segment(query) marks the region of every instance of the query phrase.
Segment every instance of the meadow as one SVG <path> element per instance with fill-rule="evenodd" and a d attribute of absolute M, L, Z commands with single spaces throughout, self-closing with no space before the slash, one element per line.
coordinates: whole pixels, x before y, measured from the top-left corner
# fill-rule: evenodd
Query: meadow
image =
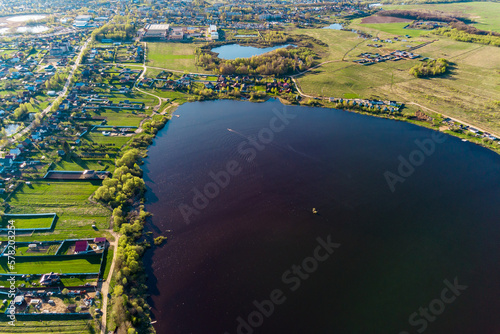
<path fill-rule="evenodd" d="M 195 66 L 195 50 L 198 45 L 191 43 L 177 43 L 166 42 L 162 43 L 147 43 L 147 59 L 146 66 L 157 67 L 180 71 L 184 71 L 200 73 L 206 73 L 203 68 Z"/>
<path fill-rule="evenodd" d="M 385 5 L 382 7 L 386 10 L 396 9 L 407 10 L 413 10 L 433 12 L 439 11 L 447 13 L 453 13 L 463 15 L 476 22 L 478 22 L 472 25 L 479 29 L 500 32 L 500 20 L 498 19 L 500 16 L 500 3 L 496 2 L 459 2 L 455 3 L 430 4 L 412 5 Z"/>
<path fill-rule="evenodd" d="M 115 168 L 113 160 L 109 159 L 83 159 L 72 157 L 71 160 L 62 160 L 56 163 L 55 162 L 54 170 L 76 171 L 89 170 L 104 170 L 112 172 Z"/>
<path fill-rule="evenodd" d="M 117 147 L 121 147 L 127 143 L 130 139 L 132 137 L 122 136 L 104 136 L 101 131 L 94 130 L 93 132 L 88 133 L 83 136 L 83 138 L 96 144 L 111 145 L 113 145 Z"/>
<path fill-rule="evenodd" d="M 24 217 L 20 216 L 7 216 L 2 217 L 0 224 L 0 228 L 6 228 L 10 219 L 15 220 L 14 225 L 16 229 L 42 228 L 50 228 L 53 220 L 52 216 L 37 217 L 35 216 L 28 216 Z"/>
<path fill-rule="evenodd" d="M 109 223 L 110 211 L 99 204 L 92 203 L 89 199 L 92 194 L 100 185 L 102 181 L 81 181 L 71 182 L 50 180 L 50 182 L 44 181 L 32 181 L 30 186 L 22 184 L 7 200 L 11 208 L 10 213 L 44 213 L 55 212 L 59 216 L 54 230 L 46 233 L 36 233 L 36 240 L 40 241 L 51 240 L 61 240 L 69 238 L 92 238 L 101 236 L 105 236 L 112 240 L 113 238 L 106 232 L 99 231 L 99 229 L 109 229 Z M 30 241 L 34 239 L 28 235 L 18 234 L 15 240 L 22 241 Z M 1 236 L 0 240 L 6 240 L 6 236 Z M 94 223 L 96 228 L 91 228 Z"/>
<path fill-rule="evenodd" d="M 107 110 L 105 111 L 99 111 L 92 113 L 95 115 L 101 117 L 105 117 L 107 121 L 107 125 L 114 126 L 139 126 L 140 123 L 145 117 L 139 116 L 131 111 L 119 110 L 121 111 L 113 110 Z"/>
<path fill-rule="evenodd" d="M 100 254 L 94 254 L 92 255 L 88 255 L 84 258 L 78 258 L 74 259 L 71 255 L 63 258 L 59 257 L 53 260 L 51 256 L 41 257 L 35 261 L 33 258 L 20 257 L 16 257 L 15 266 L 15 271 L 19 274 L 43 274 L 51 272 L 62 273 L 99 273 L 101 256 Z M 8 257 L 0 257 L 0 272 L 5 274 L 10 271 L 7 265 Z"/>
<path fill-rule="evenodd" d="M 317 62 L 331 61 L 297 78 L 303 93 L 318 96 L 352 98 L 356 97 L 395 100 L 406 103 L 414 102 L 448 116 L 471 122 L 496 134 L 500 134 L 500 68 L 500 48 L 456 41 L 440 36 L 410 38 L 407 42 L 384 43 L 382 48 L 377 49 L 366 46 L 373 41 L 357 38 L 357 34 L 349 32 L 340 32 L 333 30 L 323 34 L 314 29 L 305 32 L 328 43 L 329 48 L 320 50 L 322 58 Z M 359 53 L 368 52 L 384 54 L 399 49 L 405 50 L 405 45 L 415 46 L 433 40 L 435 41 L 414 51 L 424 57 L 448 59 L 452 64 L 450 72 L 442 76 L 432 78 L 418 79 L 409 74 L 409 69 L 420 61 L 416 60 L 403 60 L 396 62 L 389 61 L 368 66 L 357 65 L 350 60 L 359 59 Z M 390 37 L 394 35 L 381 31 L 382 36 Z M 411 111 L 419 109 L 413 105 Z"/>

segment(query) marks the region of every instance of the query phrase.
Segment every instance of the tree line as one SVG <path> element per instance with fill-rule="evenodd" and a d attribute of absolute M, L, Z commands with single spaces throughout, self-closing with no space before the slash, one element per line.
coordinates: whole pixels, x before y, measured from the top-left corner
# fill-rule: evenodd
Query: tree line
<path fill-rule="evenodd" d="M 250 58 L 238 58 L 234 60 L 225 60 L 218 58 L 218 55 L 214 53 L 201 53 L 197 58 L 197 65 L 218 74 L 229 75 L 233 74 L 244 75 L 278 75 L 278 76 L 290 74 L 305 70 L 313 66 L 316 55 L 312 50 L 302 47 L 294 48 L 279 49 L 259 56 L 254 56 Z"/>

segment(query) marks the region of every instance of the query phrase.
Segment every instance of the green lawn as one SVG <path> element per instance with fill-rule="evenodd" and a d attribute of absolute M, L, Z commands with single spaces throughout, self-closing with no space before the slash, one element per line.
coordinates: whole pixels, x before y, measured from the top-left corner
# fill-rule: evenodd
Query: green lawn
<path fill-rule="evenodd" d="M 94 283 L 98 280 L 96 279 L 89 279 L 78 277 L 74 277 L 76 278 L 61 278 L 61 282 L 63 286 L 83 286 L 87 283 Z"/>
<path fill-rule="evenodd" d="M 319 47 L 317 50 L 322 58 L 319 62 L 326 61 L 340 61 L 344 55 L 361 43 L 365 44 L 370 42 L 367 42 L 362 39 L 358 38 L 358 35 L 347 31 L 327 29 L 299 29 L 289 32 L 293 34 L 303 34 L 311 36 L 320 40 L 328 44 L 328 47 Z"/>
<path fill-rule="evenodd" d="M 15 266 L 15 271 L 19 274 L 42 274 L 51 272 L 64 273 L 95 273 L 99 272 L 101 255 L 96 253 L 95 255 L 90 255 L 84 258 L 74 259 L 71 257 L 60 258 L 56 260 L 52 260 L 50 256 L 42 258 L 39 260 L 27 259 L 24 257 L 16 257 Z M 10 271 L 7 265 L 7 257 L 0 257 L 0 273 L 6 273 Z"/>
<path fill-rule="evenodd" d="M 411 10 L 432 11 L 430 12 L 441 11 L 447 13 L 456 13 L 461 14 L 478 23 L 473 25 L 479 29 L 500 32 L 500 3 L 496 2 L 457 2 L 455 3 L 432 4 L 410 5 L 394 5 L 382 6 L 386 10 L 394 9 Z"/>
<path fill-rule="evenodd" d="M 60 243 L 49 246 L 49 249 L 41 251 L 30 251 L 28 245 L 24 246 L 17 246 L 16 244 L 16 256 L 38 256 L 51 255 L 55 255 L 57 249 L 60 245 Z"/>
<path fill-rule="evenodd" d="M 90 201 L 89 198 L 94 191 L 100 186 L 101 181 L 80 181 L 72 182 L 51 180 L 49 181 L 32 181 L 31 188 L 23 183 L 18 189 L 7 201 L 11 207 L 10 213 L 14 214 L 23 213 L 47 213 L 54 212 L 58 214 L 58 220 L 55 228 L 52 232 L 42 233 L 36 233 L 36 241 L 55 240 L 61 240 L 69 238 L 91 238 L 103 236 L 110 237 L 98 229 L 105 229 L 109 228 L 109 223 L 110 211 L 103 207 Z M 28 235 L 18 234 L 15 240 L 22 241 L 31 241 L 34 239 Z M 92 224 L 96 224 L 97 230 L 92 228 Z M 0 240 L 7 240 L 4 235 Z"/>
<path fill-rule="evenodd" d="M 205 72 L 201 67 L 199 69 L 195 64 L 195 48 L 200 45 L 189 43 L 147 43 L 147 60 L 146 64 L 150 66 L 182 71 L 196 72 L 200 73 Z"/>
<path fill-rule="evenodd" d="M 110 246 L 106 251 L 105 257 L 103 263 L 104 268 L 100 268 L 103 270 L 102 277 L 105 281 L 106 280 L 109 274 L 113 257 L 114 251 L 114 247 L 112 246 Z"/>
<path fill-rule="evenodd" d="M 109 145 L 113 145 L 117 147 L 120 147 L 124 145 L 129 141 L 131 137 L 121 136 L 105 136 L 101 133 L 103 132 L 99 132 L 93 131 L 95 132 L 85 134 L 82 138 L 86 139 L 94 143 L 99 144 Z"/>
<path fill-rule="evenodd" d="M 137 114 L 133 114 L 132 111 L 119 111 L 109 110 L 107 111 L 98 113 L 98 115 L 102 117 L 106 117 L 107 121 L 107 125 L 114 126 L 139 126 L 140 123 L 144 118 L 140 116 L 137 116 Z"/>
<path fill-rule="evenodd" d="M 14 225 L 16 229 L 42 228 L 50 228 L 54 217 L 35 217 L 37 216 L 29 217 L 31 216 L 25 217 L 19 217 L 21 216 L 13 217 L 8 215 L 3 217 L 0 223 L 0 228 L 6 228 L 9 220 L 15 220 Z"/>
<path fill-rule="evenodd" d="M 98 332 L 98 330 L 94 328 L 94 320 L 90 319 L 73 319 L 69 320 L 67 317 L 61 316 L 61 319 L 48 321 L 44 320 L 29 321 L 20 318 L 16 321 L 15 326 L 9 325 L 7 321 L 0 322 L 0 333 L 5 334 L 27 334 L 50 333 L 73 334 L 94 334 Z"/>

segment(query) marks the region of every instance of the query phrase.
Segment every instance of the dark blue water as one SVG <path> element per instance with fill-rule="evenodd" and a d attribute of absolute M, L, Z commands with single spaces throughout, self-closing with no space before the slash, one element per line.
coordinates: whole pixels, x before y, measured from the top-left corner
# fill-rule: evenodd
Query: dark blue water
<path fill-rule="evenodd" d="M 342 333 L 500 333 L 500 221 L 500 157 L 491 151 L 450 136 L 436 137 L 436 132 L 405 123 L 329 109 L 302 107 L 285 107 L 276 101 L 259 104 L 234 101 L 214 101 L 183 104 L 166 128 L 160 132 L 149 152 L 144 168 L 147 185 L 147 209 L 154 214 L 150 230 L 169 237 L 168 243 L 147 253 L 146 264 L 150 269 L 150 283 L 157 333 Z M 401 159 L 410 163 L 398 172 Z M 386 175 L 391 175 L 393 189 L 387 184 Z"/>
<path fill-rule="evenodd" d="M 223 59 L 232 60 L 239 58 L 249 58 L 253 56 L 257 56 L 272 51 L 290 46 L 290 44 L 274 46 L 275 47 L 260 48 L 249 46 L 242 46 L 238 44 L 228 44 L 230 45 L 225 45 L 215 48 L 210 51 L 214 52 L 219 53 L 219 58 Z"/>

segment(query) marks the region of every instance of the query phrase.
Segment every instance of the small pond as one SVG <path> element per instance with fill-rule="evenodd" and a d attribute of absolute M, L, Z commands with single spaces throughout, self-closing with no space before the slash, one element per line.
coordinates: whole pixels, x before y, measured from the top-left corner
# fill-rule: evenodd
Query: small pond
<path fill-rule="evenodd" d="M 340 30 L 344 27 L 340 24 L 338 23 L 334 23 L 328 26 L 326 26 L 322 29 L 331 29 L 336 30 Z"/>
<path fill-rule="evenodd" d="M 13 16 L 6 19 L 7 21 L 14 22 L 25 22 L 33 20 L 35 20 L 35 21 L 43 19 L 47 17 L 46 15 L 39 15 L 36 14 L 32 15 L 23 15 Z"/>

